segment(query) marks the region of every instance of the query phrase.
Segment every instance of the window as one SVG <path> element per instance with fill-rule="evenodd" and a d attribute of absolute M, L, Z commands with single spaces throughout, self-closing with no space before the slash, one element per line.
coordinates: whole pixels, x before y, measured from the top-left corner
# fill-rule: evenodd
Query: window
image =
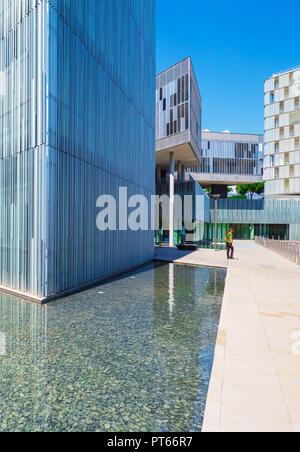
<path fill-rule="evenodd" d="M 173 108 L 174 104 L 174 98 L 172 94 L 170 97 L 170 107 Z"/>
<path fill-rule="evenodd" d="M 299 108 L 299 97 L 295 98 L 295 109 L 298 110 Z"/>
<path fill-rule="evenodd" d="M 276 91 L 279 87 L 279 80 L 278 76 L 275 80 L 274 84 Z"/>
<path fill-rule="evenodd" d="M 168 122 L 167 127 L 167 136 L 171 135 L 170 134 L 170 125 Z"/>
<path fill-rule="evenodd" d="M 279 151 L 279 142 L 276 142 L 275 145 L 275 153 L 278 153 Z"/>
<path fill-rule="evenodd" d="M 188 101 L 189 97 L 189 82 L 188 73 L 185 77 L 185 101 Z"/>
<path fill-rule="evenodd" d="M 178 125 L 177 123 L 177 129 L 179 133 L 181 130 L 181 108 L 179 105 L 177 108 L 177 119 L 178 117 L 177 121 Z"/>
<path fill-rule="evenodd" d="M 294 137 L 295 133 L 294 126 L 290 126 L 290 137 Z"/>
<path fill-rule="evenodd" d="M 181 103 L 181 82 L 179 78 L 177 81 L 177 91 L 178 103 Z"/>
<path fill-rule="evenodd" d="M 190 104 L 186 103 L 185 106 L 185 129 L 187 130 L 189 127 L 189 116 L 188 105 Z"/>
<path fill-rule="evenodd" d="M 163 88 L 160 88 L 160 102 L 163 98 Z"/>
<path fill-rule="evenodd" d="M 284 102 L 282 102 L 284 101 L 280 102 L 280 112 L 283 113 L 284 111 Z"/>
<path fill-rule="evenodd" d="M 274 92 L 271 92 L 270 95 L 270 103 L 273 104 L 275 100 L 275 97 Z"/>
<path fill-rule="evenodd" d="M 295 176 L 294 165 L 291 165 L 290 168 L 290 177 L 294 177 Z"/>
<path fill-rule="evenodd" d="M 166 111 L 166 99 L 163 99 L 163 111 Z"/>
<path fill-rule="evenodd" d="M 300 122 L 300 111 L 298 111 L 290 113 L 290 124 L 292 125 L 299 124 Z"/>
<path fill-rule="evenodd" d="M 287 178 L 285 181 L 285 192 L 289 192 L 289 181 Z"/>
<path fill-rule="evenodd" d="M 285 165 L 288 165 L 289 163 L 289 153 L 285 153 L 284 159 Z"/>
<path fill-rule="evenodd" d="M 279 116 L 276 116 L 275 119 L 275 128 L 278 128 L 279 126 Z"/>

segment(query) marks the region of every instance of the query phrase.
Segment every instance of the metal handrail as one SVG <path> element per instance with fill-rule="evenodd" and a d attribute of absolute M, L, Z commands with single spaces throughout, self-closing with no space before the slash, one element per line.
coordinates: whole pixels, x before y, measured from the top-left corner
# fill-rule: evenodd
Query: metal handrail
<path fill-rule="evenodd" d="M 263 237 L 255 237 L 256 243 L 279 254 L 285 258 L 300 266 L 300 242 L 285 241 L 278 239 L 279 240 L 271 239 L 267 239 Z"/>

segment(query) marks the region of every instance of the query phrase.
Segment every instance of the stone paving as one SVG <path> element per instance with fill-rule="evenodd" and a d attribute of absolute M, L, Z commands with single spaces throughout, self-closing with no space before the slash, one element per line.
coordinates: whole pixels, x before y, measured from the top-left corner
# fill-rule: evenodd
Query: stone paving
<path fill-rule="evenodd" d="M 195 252 L 181 254 L 176 250 L 156 249 L 156 258 L 160 260 L 173 260 L 179 263 L 223 267 L 228 266 L 228 270 L 213 368 L 208 395 L 203 428 L 203 432 L 300 432 L 300 267 L 278 255 L 252 242 L 236 242 L 236 259 L 227 263 L 225 253 L 212 250 L 199 250 Z"/>

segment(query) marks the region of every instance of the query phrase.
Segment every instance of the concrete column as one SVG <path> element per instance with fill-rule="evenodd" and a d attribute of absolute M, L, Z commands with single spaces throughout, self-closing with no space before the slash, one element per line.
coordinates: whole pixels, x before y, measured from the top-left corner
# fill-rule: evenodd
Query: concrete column
<path fill-rule="evenodd" d="M 178 177 L 178 182 L 181 183 L 182 181 L 182 168 L 183 166 L 181 162 L 179 162 L 178 165 L 178 171 L 177 169 Z"/>
<path fill-rule="evenodd" d="M 169 182 L 170 191 L 169 195 L 170 199 L 169 210 L 169 245 L 170 247 L 174 247 L 174 199 L 175 185 L 174 181 L 175 165 L 175 159 L 174 152 L 170 152 L 170 161 Z"/>
<path fill-rule="evenodd" d="M 184 184 L 185 180 L 185 170 L 184 165 L 182 165 L 181 178 L 181 182 L 183 182 Z"/>

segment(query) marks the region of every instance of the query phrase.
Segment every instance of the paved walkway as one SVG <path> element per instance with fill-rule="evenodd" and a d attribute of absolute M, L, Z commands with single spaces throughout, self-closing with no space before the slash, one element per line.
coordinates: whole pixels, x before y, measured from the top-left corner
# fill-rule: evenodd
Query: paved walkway
<path fill-rule="evenodd" d="M 191 265 L 226 268 L 228 264 L 225 251 L 217 251 L 213 250 L 205 249 L 198 250 L 193 252 L 189 251 L 180 251 L 175 248 L 171 248 L 164 247 L 160 248 L 155 248 L 155 259 L 163 261 L 172 262 Z"/>
<path fill-rule="evenodd" d="M 251 242 L 236 242 L 236 255 L 238 259 L 229 263 L 214 362 L 207 402 L 203 430 L 205 432 L 300 432 L 300 268 L 282 257 Z M 221 266 L 222 260 L 226 263 L 224 253 L 207 250 L 200 250 L 186 255 L 181 259 L 176 250 L 172 251 L 176 257 L 177 262 L 205 265 Z M 165 252 L 158 250 L 157 255 Z M 165 251 L 166 255 L 171 252 Z"/>

